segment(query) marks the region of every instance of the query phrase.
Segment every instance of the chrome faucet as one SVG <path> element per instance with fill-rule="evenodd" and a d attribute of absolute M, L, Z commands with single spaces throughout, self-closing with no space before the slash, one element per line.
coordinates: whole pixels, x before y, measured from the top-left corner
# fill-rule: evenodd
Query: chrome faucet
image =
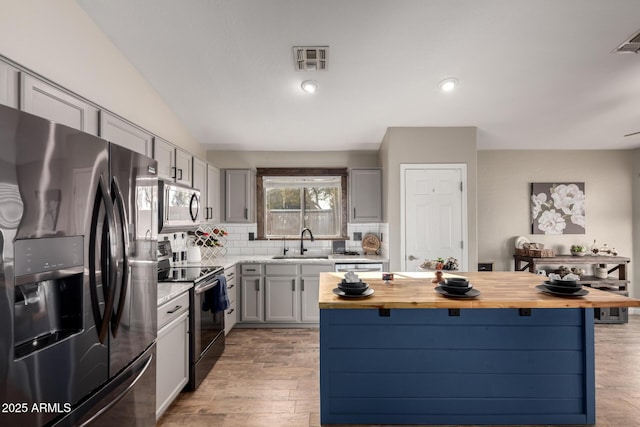
<path fill-rule="evenodd" d="M 300 239 L 301 240 L 300 245 L 300 255 L 304 255 L 304 252 L 308 250 L 304 248 L 304 235 L 307 230 L 310 236 L 310 241 L 312 242 L 314 241 L 314 237 L 310 229 L 306 228 L 304 228 L 303 230 L 302 228 Z"/>

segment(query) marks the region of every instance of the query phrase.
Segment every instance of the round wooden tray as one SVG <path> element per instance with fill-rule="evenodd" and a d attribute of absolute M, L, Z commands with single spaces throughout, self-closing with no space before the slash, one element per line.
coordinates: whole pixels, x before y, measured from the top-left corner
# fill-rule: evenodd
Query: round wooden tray
<path fill-rule="evenodd" d="M 375 254 L 377 255 L 380 248 L 380 240 L 376 235 L 372 234 L 367 234 L 363 237 L 362 244 L 363 252 L 366 256 L 366 254 Z"/>

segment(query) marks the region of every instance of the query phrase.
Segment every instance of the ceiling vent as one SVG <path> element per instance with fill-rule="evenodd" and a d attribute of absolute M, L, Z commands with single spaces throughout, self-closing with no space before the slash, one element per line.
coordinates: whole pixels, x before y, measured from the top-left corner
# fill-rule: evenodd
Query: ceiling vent
<path fill-rule="evenodd" d="M 633 35 L 626 41 L 616 48 L 616 52 L 627 52 L 638 53 L 640 50 L 640 30 Z"/>
<path fill-rule="evenodd" d="M 294 46 L 293 48 L 295 67 L 296 71 L 324 71 L 328 70 L 328 58 L 329 46 Z"/>

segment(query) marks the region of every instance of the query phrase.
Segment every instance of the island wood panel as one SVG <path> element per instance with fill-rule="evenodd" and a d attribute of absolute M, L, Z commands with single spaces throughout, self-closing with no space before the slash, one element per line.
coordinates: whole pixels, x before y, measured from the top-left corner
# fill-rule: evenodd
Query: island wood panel
<path fill-rule="evenodd" d="M 539 309 L 524 315 L 517 309 L 484 309 L 460 310 L 459 316 L 451 316 L 447 309 L 392 309 L 387 312 L 371 309 L 321 310 L 321 423 L 349 424 L 592 424 L 595 419 L 593 340 L 593 309 Z"/>
<path fill-rule="evenodd" d="M 343 277 L 342 273 L 320 273 L 319 305 L 321 309 L 348 308 L 527 308 L 582 308 L 605 307 L 640 307 L 640 300 L 588 287 L 589 294 L 583 297 L 560 297 L 540 292 L 535 288 L 546 280 L 542 276 L 526 272 L 476 272 L 448 274 L 444 276 L 468 277 L 474 288 L 482 292 L 479 296 L 471 299 L 447 298 L 437 293 L 434 289 L 435 285 L 430 282 L 434 275 L 428 272 L 402 272 L 394 274 L 394 280 L 387 284 L 382 281 L 380 273 L 361 273 L 360 277 L 374 289 L 373 296 L 362 298 L 343 298 L 335 295 L 332 291 Z"/>

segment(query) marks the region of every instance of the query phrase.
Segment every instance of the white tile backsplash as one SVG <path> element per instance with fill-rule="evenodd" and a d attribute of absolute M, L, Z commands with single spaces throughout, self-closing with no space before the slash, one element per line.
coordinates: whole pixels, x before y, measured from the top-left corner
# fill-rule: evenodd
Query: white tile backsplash
<path fill-rule="evenodd" d="M 252 232 L 257 236 L 257 224 L 220 224 L 228 233 L 226 246 L 228 255 L 280 255 L 283 251 L 283 242 L 281 239 L 248 241 L 249 233 Z M 363 236 L 368 233 L 372 233 L 378 236 L 383 232 L 383 239 L 381 243 L 381 255 L 388 255 L 389 228 L 387 223 L 379 223 L 353 224 L 349 223 L 347 227 L 347 232 L 350 239 L 345 241 L 345 249 L 349 251 L 355 251 L 362 252 L 361 241 L 353 241 L 353 232 L 360 232 Z M 332 242 L 328 240 L 317 240 L 313 242 L 305 240 L 304 246 L 311 252 L 316 253 L 331 253 Z M 300 246 L 299 240 L 286 240 L 286 246 L 289 250 L 288 254 L 298 254 Z"/>

